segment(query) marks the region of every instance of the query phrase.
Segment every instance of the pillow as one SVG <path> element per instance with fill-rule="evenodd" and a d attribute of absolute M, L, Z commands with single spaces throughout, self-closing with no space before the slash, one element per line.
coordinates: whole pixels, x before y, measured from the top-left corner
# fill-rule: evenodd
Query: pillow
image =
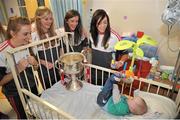
<path fill-rule="evenodd" d="M 176 115 L 177 107 L 174 101 L 167 97 L 160 95 L 152 93 L 142 91 L 138 90 L 135 90 L 134 92 L 134 96 L 139 96 L 141 97 L 145 100 L 148 107 L 148 112 L 142 116 L 144 117 L 142 118 L 162 118 L 166 119 L 169 118 L 173 119 L 171 118 L 176 118 L 177 114 Z"/>

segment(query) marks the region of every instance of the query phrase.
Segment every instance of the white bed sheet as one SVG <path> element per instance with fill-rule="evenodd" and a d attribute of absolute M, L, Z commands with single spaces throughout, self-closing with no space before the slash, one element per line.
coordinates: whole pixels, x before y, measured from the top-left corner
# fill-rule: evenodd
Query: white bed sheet
<path fill-rule="evenodd" d="M 177 107 L 174 101 L 170 99 L 167 97 L 162 96 L 157 94 L 145 92 L 143 91 L 135 90 L 134 92 L 135 96 L 139 96 L 143 98 L 146 102 L 148 107 L 148 113 L 145 115 L 148 115 L 152 117 L 152 118 L 155 117 L 155 118 L 159 116 L 159 118 L 175 118 L 177 113 L 176 110 L 177 112 Z"/>
<path fill-rule="evenodd" d="M 78 91 L 74 92 L 69 91 L 59 82 L 58 82 L 49 89 L 46 90 L 42 93 L 41 98 L 42 98 L 48 102 L 66 112 L 72 116 L 78 119 L 94 119 L 92 118 L 99 119 L 97 118 L 106 119 L 126 119 L 133 118 L 131 119 L 148 118 L 175 118 L 176 114 L 175 115 L 176 107 L 175 103 L 171 100 L 165 97 L 158 95 L 154 95 L 149 96 L 149 93 L 145 92 L 139 92 L 135 94 L 138 95 L 144 98 L 147 103 L 148 107 L 148 111 L 146 114 L 142 115 L 132 115 L 132 114 L 124 116 L 115 116 L 108 113 L 99 107 L 96 102 L 97 96 L 100 90 L 101 90 L 101 86 L 97 86 L 87 83 L 83 82 L 83 88 Z M 157 102 L 157 100 L 159 101 L 161 102 Z"/>

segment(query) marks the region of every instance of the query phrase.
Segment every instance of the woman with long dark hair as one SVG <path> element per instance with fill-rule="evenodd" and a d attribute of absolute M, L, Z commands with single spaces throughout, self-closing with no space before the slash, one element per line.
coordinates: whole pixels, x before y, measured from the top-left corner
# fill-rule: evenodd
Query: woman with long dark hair
<path fill-rule="evenodd" d="M 67 11 L 64 19 L 64 27 L 62 28 L 61 29 L 62 32 L 70 32 L 74 33 L 74 40 L 70 38 L 72 37 L 70 35 L 69 37 L 70 41 L 69 41 L 73 48 L 75 52 L 81 52 L 84 48 L 88 46 L 88 41 L 87 37 L 88 39 L 87 33 L 83 27 L 81 19 L 81 17 L 78 11 L 72 9 L 72 10 Z"/>
<path fill-rule="evenodd" d="M 114 51 L 114 47 L 117 42 L 122 39 L 118 33 L 111 29 L 110 24 L 109 16 L 107 14 L 103 9 L 99 9 L 95 11 L 92 17 L 90 28 L 90 32 L 91 38 L 90 36 L 92 51 L 92 64 L 107 68 L 110 68 L 112 57 L 112 52 Z M 124 61 L 128 59 L 127 51 L 120 51 L 116 52 L 116 69 L 117 69 L 123 65 Z M 106 73 L 104 79 L 105 81 L 107 78 Z M 97 76 L 101 76 L 103 75 L 99 75 Z"/>

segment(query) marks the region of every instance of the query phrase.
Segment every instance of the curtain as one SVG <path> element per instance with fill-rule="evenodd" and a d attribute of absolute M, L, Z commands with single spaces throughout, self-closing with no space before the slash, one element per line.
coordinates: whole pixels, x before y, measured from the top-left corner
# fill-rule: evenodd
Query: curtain
<path fill-rule="evenodd" d="M 2 0 L 0 2 L 0 20 L 3 25 L 6 25 L 8 20 L 7 21 L 7 16 L 5 10 L 4 4 Z"/>
<path fill-rule="evenodd" d="M 68 10 L 73 9 L 77 10 L 80 14 L 82 18 L 82 1 L 80 0 L 49 0 L 51 11 L 52 9 L 54 19 L 55 21 L 56 28 L 58 28 L 64 26 L 64 21 L 63 23 L 65 15 Z"/>

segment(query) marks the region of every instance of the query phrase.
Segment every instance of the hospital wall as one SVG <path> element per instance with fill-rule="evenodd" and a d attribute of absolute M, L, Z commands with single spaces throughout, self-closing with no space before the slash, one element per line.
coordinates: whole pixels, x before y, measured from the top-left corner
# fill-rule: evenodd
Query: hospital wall
<path fill-rule="evenodd" d="M 18 6 L 17 0 L 3 0 L 3 1 L 5 5 L 6 10 L 8 18 L 14 16 L 20 16 L 20 12 Z"/>
<path fill-rule="evenodd" d="M 83 12 L 83 21 L 88 21 L 83 23 L 88 29 L 93 12 L 97 9 L 102 9 L 106 10 L 110 18 L 111 26 L 114 29 L 120 34 L 124 32 L 132 32 L 136 33 L 138 31 L 142 31 L 146 34 L 150 36 L 158 41 L 158 49 L 157 53 L 159 56 L 160 64 L 166 65 L 170 65 L 174 66 L 177 58 L 178 52 L 179 51 L 173 52 L 171 52 L 168 48 L 167 37 L 168 39 L 167 30 L 168 32 L 167 27 L 161 20 L 161 16 L 166 6 L 166 4 L 168 0 L 82 0 L 83 2 L 83 8 L 85 12 Z M 177 50 L 180 45 L 180 24 L 176 24 L 173 28 L 171 32 L 170 37 L 169 44 L 172 49 Z"/>
<path fill-rule="evenodd" d="M 20 16 L 20 11 L 18 5 L 18 0 L 3 0 L 3 1 L 5 5 L 6 10 L 8 18 L 12 16 Z M 26 8 L 28 17 L 31 19 L 34 18 L 35 12 L 38 7 L 38 5 L 37 0 L 24 0 L 26 6 L 22 6 Z M 50 7 L 49 4 L 49 0 L 44 0 L 45 4 L 45 6 Z"/>

